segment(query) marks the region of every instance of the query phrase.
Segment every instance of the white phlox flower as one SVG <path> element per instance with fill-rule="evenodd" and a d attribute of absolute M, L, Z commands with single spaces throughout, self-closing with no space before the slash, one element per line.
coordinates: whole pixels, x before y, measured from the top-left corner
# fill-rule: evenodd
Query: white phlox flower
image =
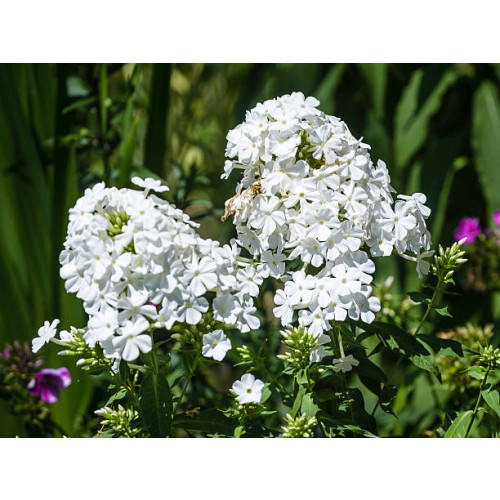
<path fill-rule="evenodd" d="M 347 355 L 349 356 L 344 356 L 338 359 L 333 359 L 332 362 L 335 368 L 343 372 L 346 372 L 352 370 L 352 368 L 357 366 L 359 365 L 359 361 L 355 359 L 352 355 Z"/>
<path fill-rule="evenodd" d="M 58 319 L 54 319 L 51 324 L 49 321 L 45 321 L 43 326 L 39 328 L 38 333 L 38 337 L 35 337 L 32 341 L 32 351 L 36 354 L 44 344 L 49 342 L 51 338 L 55 337 L 57 333 L 57 327 L 61 321 Z"/>
<path fill-rule="evenodd" d="M 197 225 L 184 213 L 173 205 L 152 193 L 169 191 L 159 180 L 134 178 L 132 182 L 144 190 L 108 188 L 102 183 L 88 189 L 71 210 L 67 236 L 60 256 L 61 276 L 66 282 L 66 289 L 82 300 L 84 308 L 89 317 L 84 339 L 92 347 L 99 343 L 107 357 L 112 358 L 118 363 L 121 358 L 131 362 L 142 352 L 148 353 L 153 348 L 150 332 L 154 328 L 171 328 L 177 323 L 198 324 L 206 313 L 213 313 L 215 319 L 246 332 L 261 326 L 253 302 L 262 279 L 253 266 L 237 263 L 239 248 L 234 242 L 222 246 L 213 240 L 201 238 L 194 229 Z M 44 343 L 36 338 L 34 344 L 37 349 Z M 271 233 L 275 226 L 268 222 L 266 226 Z M 47 330 L 43 339 L 53 331 Z M 267 223 L 263 218 L 262 227 Z"/>
<path fill-rule="evenodd" d="M 249 252 L 257 273 L 261 278 L 272 277 L 285 285 L 275 293 L 273 313 L 287 326 L 297 317 L 311 332 L 318 335 L 331 329 L 330 321 L 359 320 L 370 323 L 380 309 L 380 301 L 370 295 L 375 265 L 372 258 L 397 253 L 417 262 L 419 277 L 427 271 L 431 239 L 425 223 L 430 214 L 425 195 L 418 193 L 409 196 L 399 195 L 395 201 L 388 169 L 382 160 L 374 164 L 370 156 L 370 146 L 355 138 L 340 118 L 324 114 L 318 109 L 319 101 L 300 92 L 295 92 L 258 104 L 246 114 L 246 120 L 227 134 L 226 160 L 223 179 L 235 168 L 242 172 L 242 177 L 236 188 L 236 195 L 226 202 L 226 217 L 232 215 L 238 234 L 238 244 Z M 252 288 L 241 275 L 239 279 L 248 291 Z"/>
<path fill-rule="evenodd" d="M 202 355 L 208 358 L 212 358 L 217 361 L 222 361 L 224 358 L 228 350 L 230 350 L 232 346 L 231 342 L 221 329 L 218 329 L 203 335 Z"/>
<path fill-rule="evenodd" d="M 235 381 L 232 386 L 232 391 L 236 394 L 236 398 L 239 404 L 256 403 L 260 402 L 262 395 L 262 390 L 265 385 L 263 381 L 256 379 L 254 375 L 250 373 L 247 373 L 242 376 L 240 380 Z"/>

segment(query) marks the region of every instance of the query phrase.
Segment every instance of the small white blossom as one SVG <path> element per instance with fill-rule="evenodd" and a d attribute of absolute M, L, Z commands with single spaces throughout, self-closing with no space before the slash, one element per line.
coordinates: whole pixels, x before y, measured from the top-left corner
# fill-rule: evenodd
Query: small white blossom
<path fill-rule="evenodd" d="M 349 356 L 345 356 L 338 359 L 333 359 L 332 362 L 334 364 L 334 368 L 341 370 L 342 372 L 346 372 L 352 370 L 352 368 L 357 366 L 359 365 L 359 361 L 355 359 L 352 355 L 347 355 Z"/>
<path fill-rule="evenodd" d="M 255 378 L 254 374 L 247 373 L 242 376 L 241 380 L 235 381 L 232 386 L 232 390 L 236 395 L 237 402 L 241 404 L 254 403 L 259 403 L 262 396 L 262 390 L 265 384 L 260 380 Z"/>
<path fill-rule="evenodd" d="M 45 321 L 43 326 L 39 328 L 38 332 L 38 336 L 32 340 L 32 351 L 35 353 L 39 351 L 42 346 L 46 343 L 50 342 L 50 339 L 54 337 L 57 333 L 57 327 L 61 321 L 59 319 L 55 319 L 51 324 L 49 321 Z"/>
<path fill-rule="evenodd" d="M 136 176 L 131 179 L 132 183 L 138 186 L 143 188 L 148 191 L 165 192 L 170 190 L 167 186 L 162 185 L 160 180 L 156 180 L 151 178 L 142 179 Z"/>
<path fill-rule="evenodd" d="M 208 358 L 212 358 L 217 361 L 222 361 L 224 358 L 227 352 L 232 347 L 231 342 L 222 330 L 218 329 L 206 334 L 204 334 L 202 339 L 203 341 L 202 352 L 203 356 Z"/>

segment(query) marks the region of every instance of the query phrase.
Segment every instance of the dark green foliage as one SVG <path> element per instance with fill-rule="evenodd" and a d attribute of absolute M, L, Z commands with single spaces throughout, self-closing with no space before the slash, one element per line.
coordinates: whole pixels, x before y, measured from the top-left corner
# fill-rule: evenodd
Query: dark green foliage
<path fill-rule="evenodd" d="M 173 407 L 172 401 L 172 397 L 168 383 L 164 375 L 152 373 L 147 375 L 141 383 L 140 400 L 141 414 L 152 437 L 169 437 L 171 428 Z"/>

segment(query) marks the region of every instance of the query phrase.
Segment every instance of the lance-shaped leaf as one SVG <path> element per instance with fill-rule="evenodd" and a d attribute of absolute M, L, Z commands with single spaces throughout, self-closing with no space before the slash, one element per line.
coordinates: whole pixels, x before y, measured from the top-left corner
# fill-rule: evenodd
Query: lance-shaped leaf
<path fill-rule="evenodd" d="M 140 404 L 142 416 L 152 437 L 168 437 L 170 433 L 173 409 L 171 392 L 164 374 L 149 374 L 144 379 L 141 385 L 140 396 Z"/>
<path fill-rule="evenodd" d="M 360 325 L 365 331 L 373 333 L 384 339 L 391 350 L 397 352 L 417 366 L 432 373 L 440 380 L 440 372 L 432 353 L 426 345 L 417 338 L 393 324 L 378 322 L 374 322 L 370 324 L 362 323 Z"/>
<path fill-rule="evenodd" d="M 469 410 L 458 414 L 456 418 L 445 434 L 444 438 L 464 438 L 466 434 L 468 428 L 473 416 L 473 410 Z"/>

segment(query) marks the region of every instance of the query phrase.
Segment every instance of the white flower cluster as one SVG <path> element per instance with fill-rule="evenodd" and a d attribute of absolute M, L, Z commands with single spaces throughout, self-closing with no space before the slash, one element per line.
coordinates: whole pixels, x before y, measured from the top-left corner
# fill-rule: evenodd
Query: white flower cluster
<path fill-rule="evenodd" d="M 61 274 L 68 292 L 75 293 L 82 301 L 89 318 L 85 340 L 92 347 L 98 342 L 108 357 L 132 361 L 142 352 L 149 352 L 152 348 L 151 328 L 171 328 L 176 323 L 199 324 L 203 314 L 211 309 L 215 319 L 229 325 L 235 325 L 242 333 L 260 326 L 251 297 L 255 294 L 253 288 L 240 286 L 240 273 L 237 261 L 238 247 L 221 244 L 198 236 L 192 226 L 196 226 L 184 212 L 149 191 L 164 191 L 169 189 L 156 180 L 133 178 L 133 182 L 145 190 L 108 188 L 102 183 L 88 189 L 71 210 L 65 247 L 60 256 Z"/>
<path fill-rule="evenodd" d="M 387 256 L 394 251 L 416 262 L 419 274 L 429 269 L 423 258 L 429 256 L 430 236 L 425 223 L 431 211 L 425 205 L 426 195 L 401 196 L 394 202 L 388 169 L 383 161 L 373 164 L 369 154 L 370 146 L 354 138 L 344 122 L 317 109 L 320 101 L 297 92 L 259 104 L 246 114 L 246 120 L 227 134 L 226 164 L 222 178 L 228 178 L 234 168 L 243 170 L 243 177 L 236 190 L 236 195 L 226 202 L 226 216 L 233 215 L 238 234 L 238 243 L 249 251 L 256 263 L 254 280 L 270 276 L 285 281 L 284 290 L 278 290 L 275 297 L 275 314 L 285 326 L 293 321 L 294 311 L 298 310 L 299 320 L 315 335 L 330 329 L 330 320 L 342 321 L 348 318 L 371 322 L 380 308 L 380 301 L 371 295 L 371 285 L 375 266 L 370 257 Z"/>

